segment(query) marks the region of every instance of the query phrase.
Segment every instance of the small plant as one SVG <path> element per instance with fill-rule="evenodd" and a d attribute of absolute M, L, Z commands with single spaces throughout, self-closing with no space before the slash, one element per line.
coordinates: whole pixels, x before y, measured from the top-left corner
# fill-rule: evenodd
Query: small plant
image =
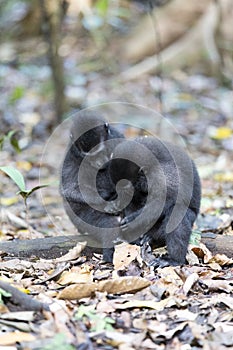
<path fill-rule="evenodd" d="M 24 87 L 20 86 L 16 86 L 18 87 L 15 87 L 9 99 L 9 103 L 12 105 L 13 105 L 20 99 L 24 96 L 25 92 L 25 91 Z"/>
<path fill-rule="evenodd" d="M 7 174 L 14 182 L 18 187 L 19 189 L 20 190 L 16 193 L 20 195 L 21 195 L 24 200 L 25 206 L 27 206 L 27 200 L 30 195 L 37 190 L 44 187 L 46 187 L 49 185 L 39 185 L 34 187 L 30 189 L 26 189 L 25 181 L 23 176 L 18 170 L 13 167 L 9 166 L 2 166 L 1 168 L 0 166 L 0 170 Z"/>
<path fill-rule="evenodd" d="M 104 330 L 112 331 L 114 330 L 112 326 L 115 322 L 112 318 L 108 317 L 103 317 L 100 315 L 98 315 L 93 305 L 87 305 L 89 306 L 81 305 L 79 308 L 78 312 L 76 313 L 75 317 L 77 320 L 81 320 L 86 323 L 90 323 L 91 327 L 90 330 L 93 331 L 100 332 Z"/>
<path fill-rule="evenodd" d="M 8 142 L 10 143 L 14 150 L 18 153 L 22 152 L 21 151 L 18 141 L 17 137 L 16 136 L 17 130 L 11 130 L 5 135 L 0 135 L 0 150 L 2 150 L 5 143 Z"/>
<path fill-rule="evenodd" d="M 67 340 L 65 334 L 59 333 L 54 336 L 54 337 L 47 345 L 41 348 L 41 350 L 54 350 L 52 349 L 61 350 L 75 350 L 75 348 L 71 345 L 67 343 Z"/>
<path fill-rule="evenodd" d="M 2 171 L 9 176 L 18 187 L 19 189 L 16 194 L 19 194 L 23 198 L 25 206 L 26 212 L 26 219 L 28 224 L 28 213 L 27 200 L 30 195 L 37 190 L 44 187 L 46 187 L 49 185 L 39 185 L 34 187 L 30 189 L 26 189 L 25 181 L 23 175 L 18 170 L 13 167 L 9 166 L 2 166 L 0 169 Z M 29 228 L 29 223 L 28 226 Z"/>

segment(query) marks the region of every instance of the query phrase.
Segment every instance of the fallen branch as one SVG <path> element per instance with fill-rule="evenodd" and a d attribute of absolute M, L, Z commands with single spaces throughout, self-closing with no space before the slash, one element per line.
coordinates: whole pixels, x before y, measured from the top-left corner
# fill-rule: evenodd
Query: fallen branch
<path fill-rule="evenodd" d="M 5 282 L 1 281 L 0 282 L 0 288 L 9 293 L 11 295 L 8 297 L 4 297 L 7 299 L 6 304 L 6 305 L 10 304 L 8 309 L 16 309 L 22 311 L 40 311 L 45 310 L 49 311 L 49 306 L 34 299 L 30 296 L 16 288 Z"/>
<path fill-rule="evenodd" d="M 74 235 L 70 236 L 62 236 L 45 238 L 30 240 L 24 240 L 5 242 L 0 242 L 0 247 L 1 255 L 5 254 L 12 257 L 23 258 L 27 258 L 34 257 L 48 259 L 54 259 L 59 257 L 67 253 L 71 249 L 76 246 L 78 242 L 84 242 L 86 237 L 79 235 Z M 228 235 L 214 234 L 209 235 L 203 234 L 202 241 L 208 248 L 213 254 L 224 254 L 231 258 L 233 257 L 233 236 Z M 83 251 L 83 255 L 91 256 L 93 253 L 93 251 L 100 253 L 102 249 L 87 247 Z"/>

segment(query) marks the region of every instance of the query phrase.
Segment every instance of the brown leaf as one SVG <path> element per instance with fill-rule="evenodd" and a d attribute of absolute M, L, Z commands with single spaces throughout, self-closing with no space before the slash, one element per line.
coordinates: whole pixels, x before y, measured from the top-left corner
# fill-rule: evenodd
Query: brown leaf
<path fill-rule="evenodd" d="M 93 282 L 93 271 L 90 270 L 90 268 L 84 268 L 85 265 L 81 266 L 83 267 L 75 267 L 70 270 L 72 271 L 64 271 L 61 276 L 57 282 L 58 284 L 65 285 L 77 283 L 89 283 Z"/>
<path fill-rule="evenodd" d="M 79 256 L 80 257 L 81 252 L 83 251 L 85 247 L 87 242 L 78 242 L 75 247 L 71 249 L 70 249 L 68 253 L 60 257 L 55 259 L 47 260 L 45 261 L 60 262 L 64 262 L 72 260 L 76 260 Z"/>
<path fill-rule="evenodd" d="M 231 281 L 220 280 L 206 279 L 205 280 L 201 280 L 202 283 L 206 285 L 209 289 L 209 291 L 215 291 L 222 290 L 228 293 L 232 292 L 233 290 L 233 286 L 231 285 Z"/>
<path fill-rule="evenodd" d="M 108 280 L 84 284 L 76 284 L 67 287 L 57 295 L 59 299 L 78 299 L 91 296 L 92 293 L 96 291 L 105 292 L 113 294 L 118 293 L 132 293 L 144 288 L 150 285 L 150 281 L 140 277 L 121 277 L 117 279 L 112 279 Z"/>
<path fill-rule="evenodd" d="M 218 254 L 214 255 L 211 259 L 209 259 L 208 263 L 217 263 L 221 266 L 224 266 L 228 265 L 233 264 L 233 259 L 229 258 L 224 254 Z"/>
<path fill-rule="evenodd" d="M 193 274 L 189 275 L 184 284 L 182 288 L 183 291 L 186 296 L 190 290 L 195 283 L 196 282 L 198 281 L 199 277 L 197 273 L 191 273 Z"/>
<path fill-rule="evenodd" d="M 202 243 L 200 243 L 198 247 L 196 246 L 193 247 L 192 250 L 198 257 L 199 258 L 203 259 L 206 264 L 212 257 L 212 254 L 206 246 Z"/>
<path fill-rule="evenodd" d="M 132 300 L 128 302 L 126 302 L 122 304 L 118 303 L 114 303 L 115 308 L 118 309 L 138 308 L 150 308 L 158 311 L 162 311 L 165 307 L 169 306 L 169 307 L 176 304 L 176 301 L 171 297 L 168 298 L 157 302 L 149 300 Z"/>
<path fill-rule="evenodd" d="M 0 337 L 0 345 L 12 345 L 16 343 L 16 342 L 33 341 L 35 340 L 35 338 L 32 334 L 23 332 L 8 332 L 4 334 L 1 334 Z"/>
<path fill-rule="evenodd" d="M 116 246 L 115 249 L 113 262 L 115 270 L 118 270 L 123 269 L 127 266 L 134 260 L 139 258 L 141 261 L 140 254 L 140 247 L 136 245 L 126 244 L 128 243 L 123 243 L 121 244 Z"/>

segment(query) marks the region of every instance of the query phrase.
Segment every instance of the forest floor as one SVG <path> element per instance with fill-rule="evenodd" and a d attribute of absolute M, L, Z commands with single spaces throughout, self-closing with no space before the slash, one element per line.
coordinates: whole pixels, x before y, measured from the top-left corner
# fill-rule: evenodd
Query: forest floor
<path fill-rule="evenodd" d="M 155 269 L 143 263 L 138 246 L 124 244 L 115 251 L 114 264 L 103 263 L 101 255 L 95 254 L 91 257 L 80 255 L 77 247 L 63 258 L 51 259 L 13 257 L 3 251 L 1 255 L 0 267 L 1 271 L 0 294 L 2 299 L 0 321 L 0 349 L 118 349 L 122 350 L 139 349 L 192 349 L 219 350 L 233 347 L 233 254 L 227 257 L 223 254 L 212 255 L 205 245 L 196 243 L 189 248 L 188 265 Z M 224 235 L 233 235 L 233 96 L 232 89 L 220 85 L 216 79 L 201 73 L 178 70 L 164 76 L 162 80 L 155 75 L 144 76 L 137 80 L 122 83 L 117 77 L 123 67 L 117 68 L 98 58 L 94 60 L 92 50 L 84 45 L 82 50 L 71 49 L 65 60 L 67 83 L 66 93 L 71 112 L 84 107 L 108 103 L 100 108 L 108 113 L 110 121 L 130 124 L 122 129 L 128 137 L 134 137 L 138 132 L 135 125 L 152 133 L 161 132 L 163 138 L 183 140 L 189 153 L 196 163 L 202 182 L 201 212 L 194 231 Z M 13 50 L 18 62 L 4 62 L 0 63 L 0 93 L 1 136 L 12 130 L 21 130 L 19 145 L 23 149 L 18 154 L 6 140 L 1 153 L 1 166 L 11 165 L 18 169 L 24 176 L 28 189 L 41 184 L 50 184 L 45 188 L 33 193 L 28 200 L 28 219 L 22 198 L 16 194 L 17 188 L 8 177 L 1 173 L 0 191 L 1 195 L 1 223 L 0 232 L 2 241 L 23 240 L 73 234 L 77 232 L 65 215 L 58 189 L 59 173 L 69 133 L 66 123 L 59 127 L 56 132 L 52 132 L 50 126 L 53 115 L 51 104 L 52 90 L 50 84 L 50 70 L 44 58 L 43 44 L 41 56 L 39 42 L 29 41 L 23 48 L 19 43 L 5 46 L 5 53 Z M 2 282 L 6 282 L 42 304 L 31 305 L 16 294 L 15 301 L 4 289 Z M 156 115 L 154 111 L 161 113 L 163 118 Z M 73 45 L 71 38 L 67 45 Z M 162 103 L 158 96 L 162 93 Z M 33 51 L 38 45 L 38 52 Z"/>

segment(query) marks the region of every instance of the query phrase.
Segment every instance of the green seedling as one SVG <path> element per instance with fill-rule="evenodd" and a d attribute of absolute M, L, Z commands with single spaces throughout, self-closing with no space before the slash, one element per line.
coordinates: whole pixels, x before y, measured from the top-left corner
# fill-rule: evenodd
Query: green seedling
<path fill-rule="evenodd" d="M 8 142 L 10 143 L 14 150 L 18 153 L 22 152 L 21 151 L 18 141 L 18 139 L 16 137 L 17 130 L 11 130 L 5 135 L 0 135 L 0 150 L 2 150 L 5 143 Z"/>
<path fill-rule="evenodd" d="M 0 169 L 2 171 L 10 177 L 17 186 L 18 186 L 19 190 L 17 193 L 17 194 L 21 195 L 24 200 L 25 205 L 27 204 L 27 200 L 30 195 L 37 190 L 44 187 L 46 187 L 49 185 L 39 185 L 34 187 L 30 189 L 26 189 L 25 181 L 23 176 L 18 170 L 13 167 L 9 166 L 2 166 Z"/>
<path fill-rule="evenodd" d="M 16 194 L 18 194 L 23 198 L 25 206 L 26 212 L 26 219 L 29 230 L 30 228 L 28 217 L 28 213 L 27 200 L 30 195 L 37 190 L 41 188 L 47 187 L 49 185 L 39 185 L 34 187 L 30 189 L 26 189 L 25 181 L 23 175 L 18 170 L 13 167 L 9 166 L 2 166 L 0 169 L 2 171 L 9 176 L 18 187 L 19 189 Z"/>
<path fill-rule="evenodd" d="M 101 16 L 106 16 L 108 11 L 109 5 L 109 0 L 98 0 L 96 4 L 95 5 L 96 8 Z"/>
<path fill-rule="evenodd" d="M 115 322 L 112 318 L 108 317 L 101 317 L 101 315 L 98 315 L 93 305 L 87 305 L 89 306 L 81 305 L 79 308 L 78 312 L 76 313 L 75 318 L 78 320 L 82 320 L 84 323 L 87 319 L 89 321 L 91 325 L 91 329 L 89 330 L 93 331 L 100 332 L 105 330 L 112 331 L 114 330 L 112 326 Z"/>
<path fill-rule="evenodd" d="M 15 87 L 9 99 L 9 103 L 12 105 L 16 103 L 17 101 L 23 97 L 25 93 L 25 89 L 23 87 L 19 86 Z"/>
<path fill-rule="evenodd" d="M 60 350 L 75 350 L 75 348 L 71 345 L 67 343 L 67 340 L 65 334 L 59 333 L 54 336 L 54 337 L 50 342 L 48 339 L 48 344 L 41 348 L 41 350 L 55 350 L 53 349 Z"/>

